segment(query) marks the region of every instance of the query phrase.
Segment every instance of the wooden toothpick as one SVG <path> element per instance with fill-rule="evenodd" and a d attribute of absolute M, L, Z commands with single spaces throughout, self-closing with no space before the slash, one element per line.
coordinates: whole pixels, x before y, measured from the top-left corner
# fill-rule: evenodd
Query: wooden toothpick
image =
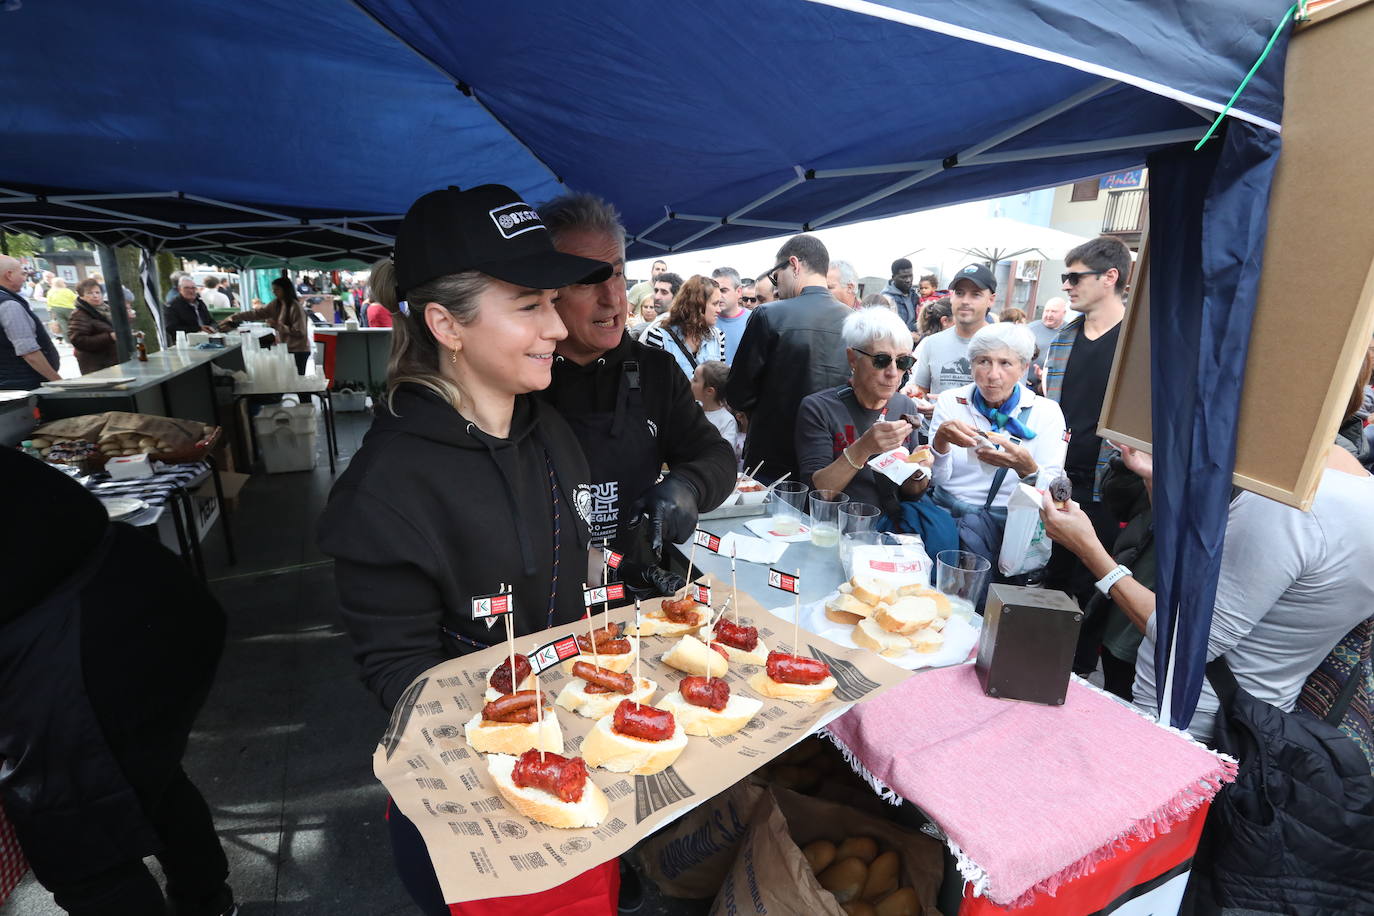
<path fill-rule="evenodd" d="M 799 567 L 796 571 L 794 586 L 796 590 L 794 593 L 795 600 L 794 609 L 794 653 L 800 655 L 799 620 L 800 622 L 800 595 L 799 591 L 800 575 Z"/>
<path fill-rule="evenodd" d="M 731 550 L 731 603 L 733 607 L 734 615 L 734 621 L 738 626 L 739 622 L 737 593 L 736 568 L 737 542 L 732 539 Z"/>

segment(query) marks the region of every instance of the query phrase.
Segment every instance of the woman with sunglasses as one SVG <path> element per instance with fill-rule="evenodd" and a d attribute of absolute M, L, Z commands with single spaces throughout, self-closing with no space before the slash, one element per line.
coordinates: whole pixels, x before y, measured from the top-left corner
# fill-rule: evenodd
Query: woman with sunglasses
<path fill-rule="evenodd" d="M 865 307 L 846 317 L 841 330 L 851 374 L 848 384 L 820 391 L 802 400 L 796 424 L 795 442 L 802 481 L 816 488 L 844 491 L 852 501 L 877 506 L 889 519 L 898 516 L 903 501 L 917 500 L 928 486 L 929 475 L 914 475 L 900 486 L 866 466 L 870 459 L 899 446 L 916 449 L 915 428 L 902 417 L 916 413 L 915 403 L 898 389 L 914 363 L 912 333 L 896 313 L 883 307 Z"/>

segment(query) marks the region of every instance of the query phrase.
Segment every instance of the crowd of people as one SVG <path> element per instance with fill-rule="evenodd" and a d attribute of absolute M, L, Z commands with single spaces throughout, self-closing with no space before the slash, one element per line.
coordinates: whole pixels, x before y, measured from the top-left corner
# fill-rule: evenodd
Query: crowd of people
<path fill-rule="evenodd" d="M 1154 712 L 1154 573 L 1150 457 L 1101 437 L 1097 426 L 1126 309 L 1132 254 L 1119 239 L 1103 236 L 1069 251 L 1059 290 L 1035 318 L 1001 301 L 995 271 L 982 262 L 960 268 L 946 284 L 899 258 L 881 292 L 862 290 L 855 270 L 810 233 L 785 239 L 771 266 L 749 278 L 730 265 L 683 278 L 658 260 L 643 283 L 626 284 L 625 229 L 612 205 L 590 194 L 568 194 L 532 208 L 507 187 L 433 191 L 415 202 L 402 221 L 392 257 L 374 265 L 367 289 L 345 291 L 357 314 L 393 330 L 388 383 L 363 444 L 337 481 L 317 530 L 321 551 L 334 558 L 341 614 L 367 687 L 390 710 L 417 676 L 437 663 L 493 644 L 493 632 L 471 618 L 470 599 L 514 583 L 514 632 L 521 636 L 581 618 L 588 550 L 607 547 L 623 557 L 614 573 L 631 597 L 667 596 L 686 584 L 666 547 L 689 539 L 702 513 L 721 505 L 746 467 L 764 484 L 786 477 L 877 508 L 881 530 L 920 535 L 928 552 L 960 547 L 989 559 L 996 580 L 1062 590 L 1086 610 L 1074 669 L 1087 675 L 1101 667 L 1107 689 Z M 1310 673 L 1374 608 L 1374 590 L 1357 559 L 1374 553 L 1374 485 L 1364 422 L 1372 405 L 1370 349 L 1311 512 L 1303 513 L 1249 492 L 1232 499 L 1208 654 L 1224 655 L 1249 694 L 1291 710 Z M 219 286 L 182 276 L 167 303 L 167 335 L 267 320 L 304 366 L 308 337 L 303 300 L 318 292 L 281 277 L 271 299 L 216 325 L 208 313 Z M 1045 496 L 1041 517 L 1054 545 L 1047 566 L 1009 578 L 996 569 L 1009 502 L 1019 482 L 1046 486 L 1066 477 L 1072 497 L 1059 504 Z M 0 347 L 0 372 L 48 365 L 51 340 L 17 303 L 23 278 L 10 260 L 0 259 L 0 325 L 23 354 Z M 449 913 L 419 831 L 393 806 L 387 819 L 398 874 L 423 913 Z M 519 903 L 531 913 L 583 904 L 613 909 L 622 877 L 614 861 Z M 90 353 L 107 350 L 98 283 L 73 290 Z M 897 484 L 869 465 L 886 452 L 926 446 L 925 471 Z M 1206 692 L 1191 731 L 1209 742 L 1220 701 Z M 226 892 L 217 859 L 201 890 L 218 906 Z M 506 234 L 490 213 L 514 213 L 523 231 Z"/>

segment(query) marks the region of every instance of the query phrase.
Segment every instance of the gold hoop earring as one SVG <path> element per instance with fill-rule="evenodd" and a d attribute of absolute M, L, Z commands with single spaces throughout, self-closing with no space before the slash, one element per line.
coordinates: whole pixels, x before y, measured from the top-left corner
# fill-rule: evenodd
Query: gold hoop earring
<path fill-rule="evenodd" d="M 452 363 L 456 366 L 458 362 L 458 348 L 454 347 L 451 352 L 451 359 Z"/>

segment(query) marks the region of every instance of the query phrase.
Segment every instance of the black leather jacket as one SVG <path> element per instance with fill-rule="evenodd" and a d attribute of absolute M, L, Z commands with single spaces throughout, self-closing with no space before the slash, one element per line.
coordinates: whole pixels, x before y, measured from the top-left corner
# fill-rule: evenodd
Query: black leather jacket
<path fill-rule="evenodd" d="M 850 374 L 841 333 L 842 322 L 853 312 L 830 296 L 824 287 L 806 286 L 797 297 L 757 307 L 742 337 L 727 383 L 726 399 L 730 406 L 749 415 L 749 425 L 743 455 L 746 469 L 765 461 L 761 477 L 771 481 L 786 472 L 798 473 L 794 437 L 796 417 L 802 399 L 813 393 L 845 383 Z"/>

